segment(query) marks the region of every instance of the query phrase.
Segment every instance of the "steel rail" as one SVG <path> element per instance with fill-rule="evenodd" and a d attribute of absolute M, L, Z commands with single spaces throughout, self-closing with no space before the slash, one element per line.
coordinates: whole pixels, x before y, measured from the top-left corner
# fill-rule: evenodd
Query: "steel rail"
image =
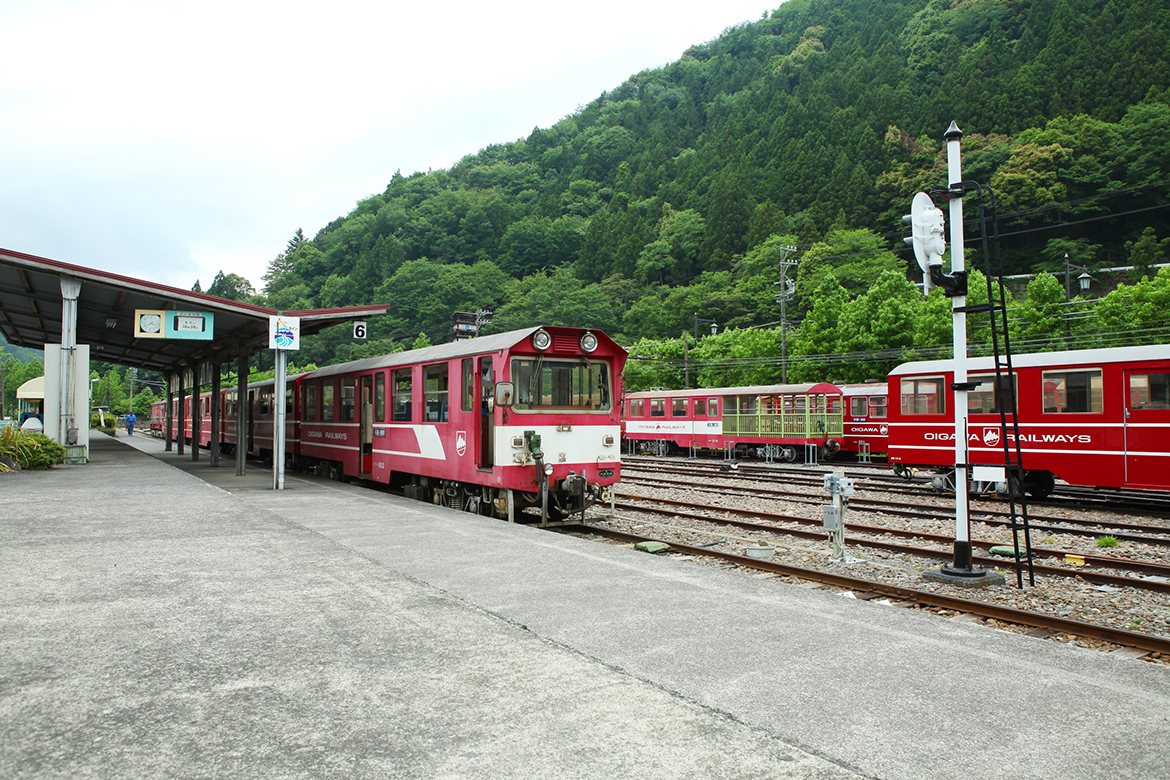
<path fill-rule="evenodd" d="M 862 498 L 851 500 L 853 508 L 873 508 L 886 513 L 909 518 L 930 519 L 953 519 L 953 510 L 943 507 L 921 509 L 901 509 L 904 505 L 893 502 Z M 1125 533 L 1121 530 L 1154 532 L 1168 530 L 1157 526 L 1097 520 L 1091 524 L 1110 529 L 1112 535 L 1124 540 L 1170 547 L 1170 537 L 1151 537 Z M 1092 537 L 1098 537 L 1102 535 L 1099 531 L 1063 527 L 1062 523 L 1087 524 L 1064 518 L 1043 517 L 1031 516 L 1029 525 L 1032 529 Z M 749 494 L 808 504 L 824 504 L 823 499 L 814 496 L 785 494 L 773 487 L 739 486 L 735 488 Z M 685 480 L 655 475 L 650 479 L 666 485 L 675 485 L 712 492 L 726 492 L 718 490 L 721 486 L 704 487 Z M 1009 520 L 978 519 L 987 525 L 1010 526 Z M 1010 513 L 994 510 L 980 509 L 989 516 L 1008 517 Z M 634 483 L 647 480 L 635 476 L 631 478 L 627 470 L 623 475 L 623 482 Z M 939 511 L 926 511 L 933 508 Z"/>
<path fill-rule="evenodd" d="M 854 577 L 784 564 L 617 531 L 587 524 L 576 527 L 588 533 L 631 542 L 650 541 L 661 542 L 676 550 L 691 555 L 717 558 L 743 566 L 866 593 L 874 593 L 898 599 L 1020 625 L 1093 638 L 1150 652 L 1170 654 L 1170 640 L 1139 633 L 982 602 L 860 579 Z M 571 531 L 574 527 L 568 526 L 561 529 Z"/>
<path fill-rule="evenodd" d="M 1170 581 L 1138 579 L 1099 572 L 1085 571 L 1034 563 L 1036 572 L 1059 577 L 1079 578 L 1091 583 L 1119 587 L 1131 587 L 1170 594 Z M 1060 551 L 1037 551 L 1034 547 L 1033 554 L 1053 558 L 1065 558 L 1071 554 L 1085 560 L 1086 565 L 1090 565 L 1149 574 L 1162 577 L 1170 577 L 1170 566 L 1096 556 L 1090 556 Z M 826 538 L 826 533 L 778 527 L 770 524 L 716 517 L 689 511 L 679 511 L 671 509 L 669 514 L 747 529 L 812 539 Z M 642 499 L 655 503 L 731 514 L 808 525 L 817 525 L 818 521 L 792 516 L 696 504 L 666 499 Z M 948 549 L 940 550 L 848 536 L 844 540 L 855 546 L 868 547 L 920 557 L 948 560 L 953 556 Z M 849 523 L 847 527 L 869 533 L 925 539 L 943 545 L 953 544 L 952 537 Z M 628 510 L 667 513 L 663 510 L 628 502 L 624 499 L 614 504 Z M 1003 559 L 972 555 L 973 562 L 991 565 L 1007 565 Z M 972 540 L 972 546 L 984 549 L 999 546 L 992 543 Z"/>

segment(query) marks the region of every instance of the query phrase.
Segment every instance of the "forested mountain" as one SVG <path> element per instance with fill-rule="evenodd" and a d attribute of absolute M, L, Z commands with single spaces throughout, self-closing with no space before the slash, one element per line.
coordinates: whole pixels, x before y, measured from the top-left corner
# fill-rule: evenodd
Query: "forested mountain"
<path fill-rule="evenodd" d="M 809 327 L 791 333 L 797 353 L 808 355 L 909 347 L 872 331 L 872 318 L 856 323 L 867 335 L 852 347 L 834 341 L 816 328 L 836 330 L 849 302 L 881 294 L 888 302 L 915 295 L 902 220 L 914 192 L 946 184 L 943 133 L 953 119 L 963 131 L 964 177 L 992 186 L 996 194 L 1007 274 L 1061 269 L 1065 253 L 1085 268 L 1138 264 L 1138 275 L 1170 254 L 1170 220 L 1170 9 L 1160 0 L 789 0 L 760 20 L 735 27 L 665 67 L 640 72 L 555 125 L 469 155 L 448 170 L 392 176 L 387 187 L 307 239 L 299 230 L 262 280 L 264 301 L 282 310 L 381 302 L 394 303 L 394 315 L 371 323 L 374 338 L 412 342 L 421 332 L 437 343 L 449 339 L 452 311 L 493 310 L 495 331 L 541 322 L 602 328 L 625 341 L 677 339 L 713 319 L 721 330 L 760 326 L 780 319 L 775 295 L 781 257 L 799 258 L 788 316 L 793 323 L 810 317 Z M 323 340 L 301 357 L 323 363 L 351 354 Z M 917 300 L 902 307 L 933 306 L 945 317 L 945 306 Z M 975 245 L 968 250 L 968 266 L 981 262 Z"/>

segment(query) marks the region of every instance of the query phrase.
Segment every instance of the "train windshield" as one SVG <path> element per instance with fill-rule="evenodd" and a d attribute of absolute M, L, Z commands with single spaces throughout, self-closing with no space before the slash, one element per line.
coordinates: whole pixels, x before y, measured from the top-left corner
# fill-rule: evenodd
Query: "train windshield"
<path fill-rule="evenodd" d="M 609 365 L 601 361 L 547 359 L 538 357 L 533 359 L 515 357 L 512 361 L 511 376 L 516 388 L 516 399 L 514 409 L 524 411 L 610 411 L 612 398 Z"/>

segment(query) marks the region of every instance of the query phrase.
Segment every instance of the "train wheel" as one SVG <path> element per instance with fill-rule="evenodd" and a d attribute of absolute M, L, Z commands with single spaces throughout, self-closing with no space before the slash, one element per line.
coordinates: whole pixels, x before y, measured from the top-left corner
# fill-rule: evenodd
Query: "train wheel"
<path fill-rule="evenodd" d="M 794 462 L 796 459 L 796 449 L 793 447 L 787 446 L 782 449 L 781 455 L 782 459 L 787 462 Z"/>
<path fill-rule="evenodd" d="M 1055 487 L 1055 478 L 1051 472 L 1040 470 L 1031 470 L 1025 471 L 1024 480 L 1024 489 L 1028 494 L 1037 499 L 1043 499 L 1048 497 L 1053 491 Z"/>

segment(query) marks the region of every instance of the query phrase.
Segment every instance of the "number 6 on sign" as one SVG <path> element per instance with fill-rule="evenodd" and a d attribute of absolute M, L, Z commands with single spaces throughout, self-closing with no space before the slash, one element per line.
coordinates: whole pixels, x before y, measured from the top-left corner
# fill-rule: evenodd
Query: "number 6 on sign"
<path fill-rule="evenodd" d="M 353 339 L 365 339 L 367 336 L 367 323 L 364 321 L 355 321 L 353 324 Z"/>

